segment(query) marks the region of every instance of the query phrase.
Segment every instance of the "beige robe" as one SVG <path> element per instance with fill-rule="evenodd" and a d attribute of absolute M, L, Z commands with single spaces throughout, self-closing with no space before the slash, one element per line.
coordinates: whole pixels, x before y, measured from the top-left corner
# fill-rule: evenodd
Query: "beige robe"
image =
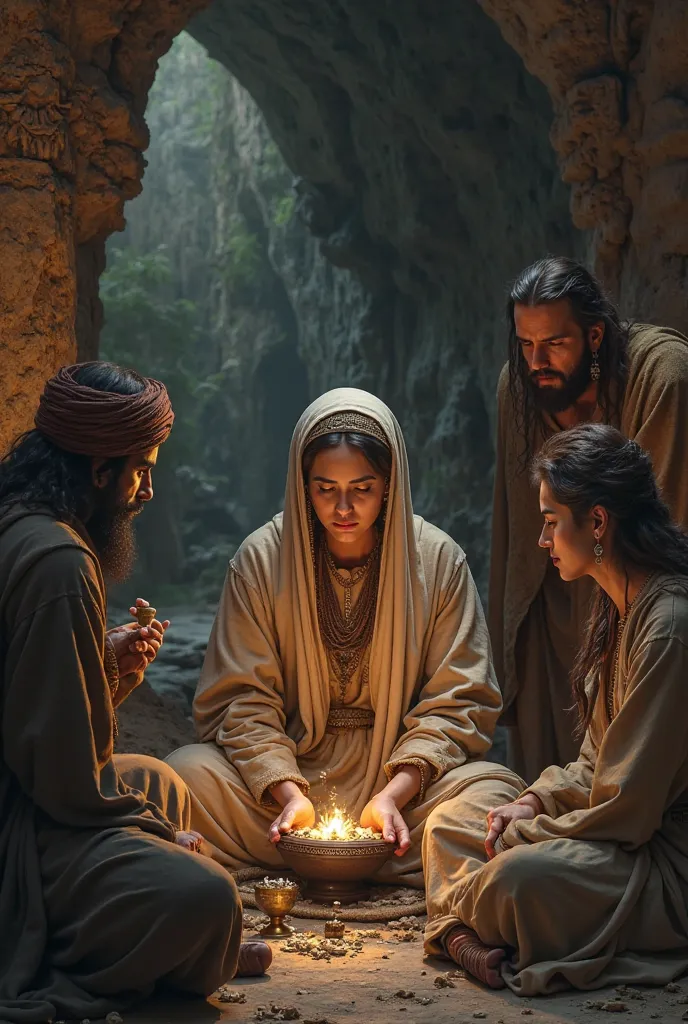
<path fill-rule="evenodd" d="M 285 511 L 246 540 L 231 563 L 194 703 L 195 719 L 201 743 L 177 751 L 168 758 L 192 792 L 192 824 L 212 843 L 216 859 L 231 868 L 257 864 L 279 867 L 282 861 L 266 835 L 277 810 L 268 787 L 290 778 L 320 801 L 334 785 L 339 802 L 357 819 L 369 799 L 383 788 L 395 765 L 421 757 L 431 766 L 432 780 L 423 800 L 404 811 L 412 831 L 413 848 L 402 858 L 394 858 L 381 875 L 421 886 L 420 836 L 428 810 L 479 774 L 503 771 L 479 761 L 489 747 L 501 701 L 492 667 L 487 631 L 479 599 L 462 550 L 446 534 L 412 514 L 405 447 L 399 426 L 387 407 L 368 393 L 343 388 L 323 396 L 305 411 L 295 431 L 290 454 Z M 301 461 L 306 438 L 315 423 L 334 412 L 351 409 L 375 418 L 387 434 L 394 457 L 381 559 L 380 582 L 370 660 L 370 684 L 355 703 L 375 711 L 374 727 L 331 734 L 326 731 L 328 712 L 336 692 L 319 632 Z M 327 790 L 314 788 L 324 770 L 327 774 Z"/>
<path fill-rule="evenodd" d="M 542 523 L 537 490 L 519 467 L 522 439 L 513 429 L 514 415 L 505 367 L 500 379 L 499 392 L 488 617 L 495 667 L 504 698 L 505 724 L 509 724 L 509 765 L 530 782 L 550 763 L 564 764 L 577 757 L 578 748 L 571 732 L 576 718 L 569 710 L 573 702 L 569 682 L 570 668 L 582 636 L 591 588 L 587 579 L 564 585 L 538 541 Z M 650 453 L 657 478 L 675 519 L 688 528 L 688 474 L 685 468 L 685 440 L 688 435 L 688 338 L 670 329 L 636 324 L 630 332 L 628 381 L 622 405 L 621 430 Z M 541 436 L 534 443 L 535 452 L 543 442 Z"/>
<path fill-rule="evenodd" d="M 601 697 L 578 759 L 565 768 L 549 767 L 529 789 L 540 797 L 546 811 L 532 820 L 512 823 L 505 831 L 499 855 L 487 864 L 483 845 L 487 810 L 519 794 L 519 779 L 493 789 L 483 782 L 440 807 L 427 821 L 425 839 L 429 895 L 426 951 L 441 954 L 448 930 L 460 923 L 470 926 L 488 945 L 512 947 L 502 973 L 512 990 L 523 995 L 552 992 L 570 986 L 588 990 L 614 984 L 665 984 L 688 970 L 688 616 L 688 578 L 659 575 L 652 581 L 630 611 L 620 650 L 614 721 L 609 725 Z"/>
<path fill-rule="evenodd" d="M 159 980 L 191 993 L 208 994 L 234 974 L 241 932 L 240 902 L 232 880 L 208 858 L 189 853 L 173 843 L 177 829 L 189 827 L 189 795 L 182 781 L 166 764 L 149 757 L 113 754 L 113 708 L 103 662 L 105 634 L 105 596 L 100 568 L 86 537 L 48 515 L 29 514 L 19 509 L 0 517 L 0 730 L 0 1022 L 18 1024 L 68 1018 L 99 1018 L 151 993 Z"/>

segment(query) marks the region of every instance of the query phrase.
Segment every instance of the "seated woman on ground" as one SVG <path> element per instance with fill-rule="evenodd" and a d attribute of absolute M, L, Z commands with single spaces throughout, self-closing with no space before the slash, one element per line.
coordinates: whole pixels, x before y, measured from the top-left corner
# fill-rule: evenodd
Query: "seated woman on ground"
<path fill-rule="evenodd" d="M 398 423 L 384 403 L 362 390 L 340 389 L 321 396 L 302 414 L 291 443 L 284 512 L 246 539 L 231 562 L 193 707 L 200 743 L 177 750 L 169 759 L 191 788 L 193 825 L 209 842 L 214 858 L 230 869 L 284 866 L 275 844 L 286 830 L 314 825 L 317 800 L 336 790 L 338 804 L 365 827 L 374 827 L 399 848 L 378 877 L 423 886 L 420 837 L 429 810 L 479 776 L 509 778 L 505 769 L 479 760 L 488 748 L 501 706 L 482 609 L 463 551 L 443 532 L 412 513 L 406 450 Z"/>
<path fill-rule="evenodd" d="M 597 584 L 586 636 L 573 670 L 572 684 L 584 737 L 578 760 L 565 768 L 550 767 L 525 791 L 514 778 L 510 800 L 479 783 L 434 812 L 426 826 L 424 848 L 429 894 L 426 951 L 448 955 L 492 988 L 507 984 L 519 994 L 549 993 L 569 986 L 588 990 L 618 983 L 665 984 L 688 970 L 688 538 L 672 521 L 659 495 L 648 454 L 610 426 L 586 424 L 555 435 L 546 442 L 533 465 L 544 523 L 540 540 L 566 582 L 589 574 Z M 436 900 L 435 873 L 446 882 L 441 900 Z"/>

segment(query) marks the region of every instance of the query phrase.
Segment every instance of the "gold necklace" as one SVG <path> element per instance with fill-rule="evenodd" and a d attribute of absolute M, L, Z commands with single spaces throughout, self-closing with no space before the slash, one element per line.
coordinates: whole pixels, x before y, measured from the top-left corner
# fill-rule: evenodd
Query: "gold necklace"
<path fill-rule="evenodd" d="M 316 555 L 316 599 L 321 636 L 339 686 L 340 698 L 343 704 L 348 685 L 371 642 L 374 628 L 380 569 L 380 544 L 379 540 L 364 564 L 352 571 L 350 577 L 343 576 L 336 567 L 324 539 L 319 536 Z M 345 597 L 343 615 L 333 583 L 333 579 L 343 587 Z M 363 584 L 356 605 L 352 607 L 352 587 L 363 579 Z"/>
<path fill-rule="evenodd" d="M 630 604 L 627 604 L 625 614 L 619 621 L 617 628 L 617 637 L 614 655 L 612 676 L 607 698 L 607 711 L 610 724 L 615 717 L 614 712 L 614 705 L 617 686 L 618 664 L 621 644 L 626 624 L 630 613 L 633 606 L 640 596 L 645 590 L 650 580 L 654 574 L 650 573 L 645 579 L 642 585 Z"/>
<path fill-rule="evenodd" d="M 331 575 L 344 591 L 344 618 L 348 621 L 351 615 L 352 603 L 352 588 L 365 578 L 373 561 L 378 554 L 379 540 L 362 565 L 353 567 L 349 572 L 349 576 L 344 576 L 335 565 L 333 557 L 326 543 L 323 545 L 328 569 Z"/>

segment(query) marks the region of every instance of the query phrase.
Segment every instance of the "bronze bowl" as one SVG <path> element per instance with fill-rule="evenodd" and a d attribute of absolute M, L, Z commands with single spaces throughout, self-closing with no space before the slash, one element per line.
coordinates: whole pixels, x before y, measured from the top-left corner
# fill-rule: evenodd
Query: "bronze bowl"
<path fill-rule="evenodd" d="M 284 923 L 284 918 L 291 910 L 299 897 L 299 888 L 296 884 L 289 886 L 266 886 L 259 883 L 254 886 L 254 894 L 258 908 L 264 912 L 270 918 L 270 922 L 259 932 L 262 937 L 274 939 L 288 937 L 292 935 L 294 931 L 292 927 Z"/>
<path fill-rule="evenodd" d="M 364 882 L 371 879 L 393 853 L 395 845 L 380 839 L 365 839 L 348 841 L 320 840 L 297 837 L 287 833 L 282 836 L 276 845 L 284 861 L 298 876 L 307 882 L 307 898 L 322 903 L 331 903 L 336 900 L 348 904 L 367 898 L 368 889 Z"/>

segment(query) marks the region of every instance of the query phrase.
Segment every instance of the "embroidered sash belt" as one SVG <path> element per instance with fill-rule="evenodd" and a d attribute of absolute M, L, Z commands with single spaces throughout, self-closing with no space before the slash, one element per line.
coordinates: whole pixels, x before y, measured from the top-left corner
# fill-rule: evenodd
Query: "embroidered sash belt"
<path fill-rule="evenodd" d="M 327 723 L 327 731 L 335 733 L 354 729 L 369 729 L 373 727 L 376 716 L 372 710 L 363 708 L 337 707 L 331 707 L 328 714 Z"/>

